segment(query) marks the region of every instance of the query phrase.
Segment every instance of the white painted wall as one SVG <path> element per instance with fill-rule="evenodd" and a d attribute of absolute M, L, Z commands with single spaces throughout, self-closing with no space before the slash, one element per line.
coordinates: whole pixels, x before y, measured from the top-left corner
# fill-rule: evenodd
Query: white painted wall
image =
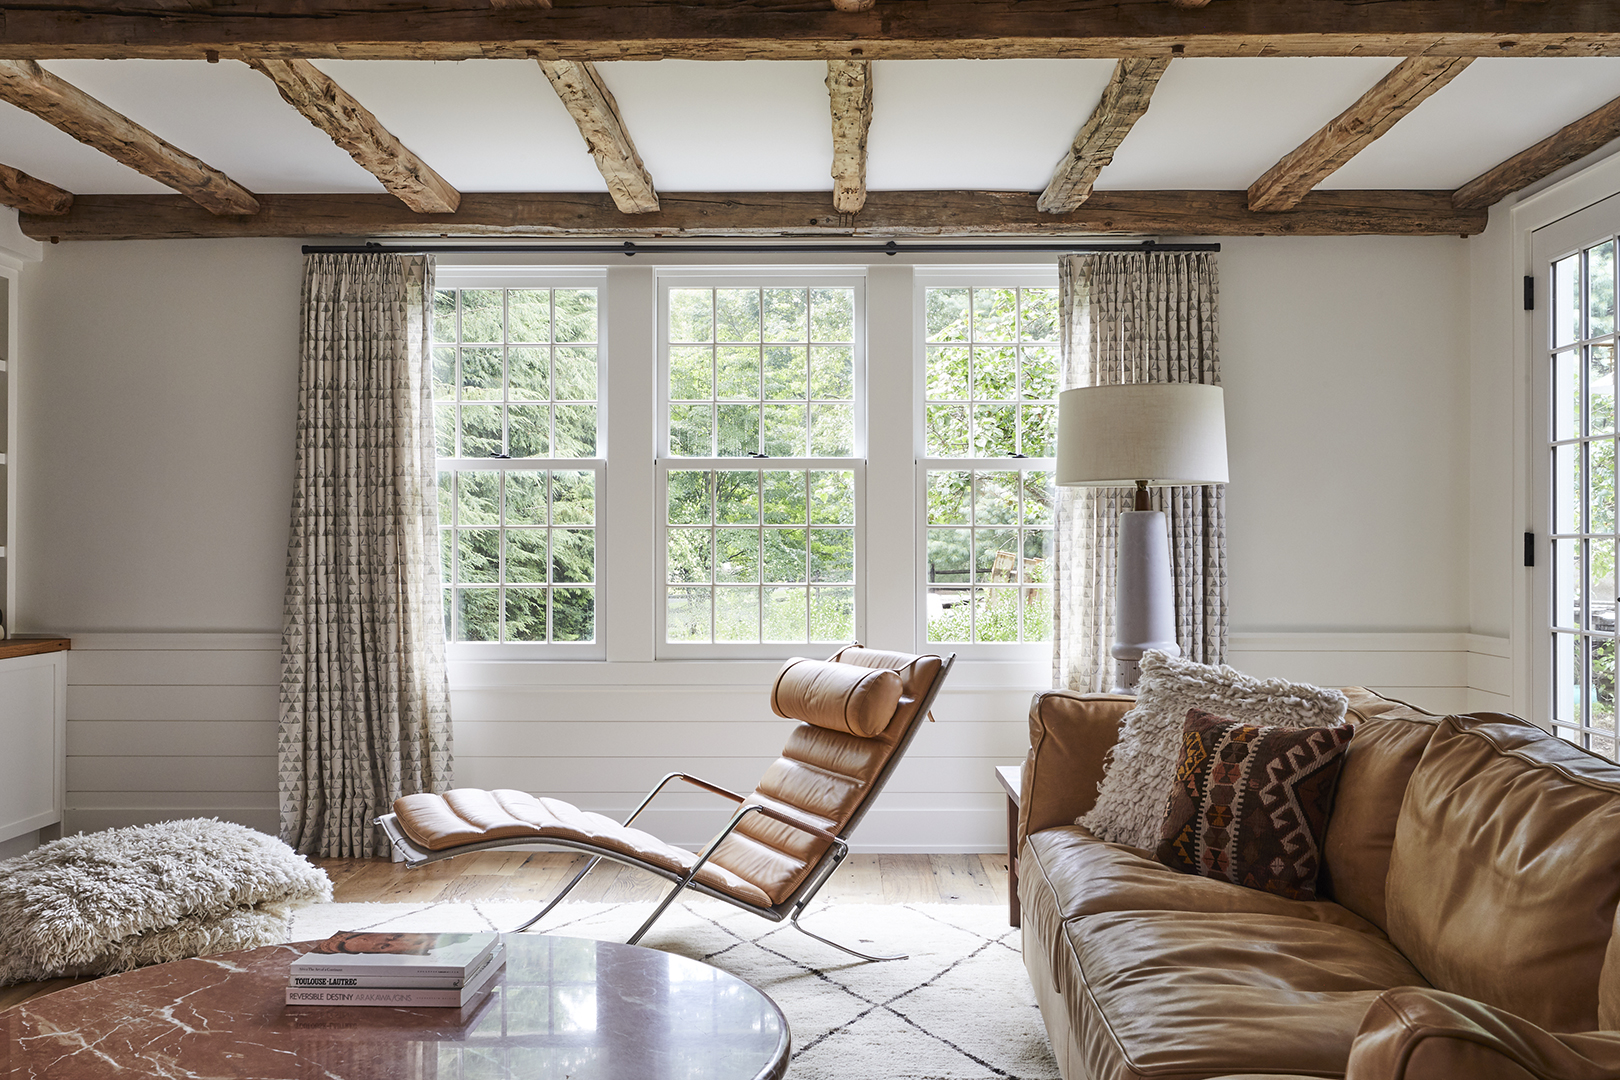
<path fill-rule="evenodd" d="M 277 240 L 57 245 L 23 278 L 22 318 L 29 387 L 23 404 L 17 626 L 75 635 L 69 666 L 69 828 L 92 828 L 191 813 L 216 813 L 273 831 L 276 649 L 292 464 L 300 262 L 296 244 Z M 1223 346 L 1231 447 L 1229 517 L 1234 658 L 1260 673 L 1380 685 L 1433 708 L 1458 708 L 1468 700 L 1471 655 L 1495 647 L 1470 638 L 1469 246 L 1453 238 L 1228 239 L 1221 257 Z M 484 664 L 452 666 L 459 783 L 539 789 L 603 811 L 620 810 L 676 761 L 735 786 L 749 786 L 782 740 L 779 721 L 760 719 L 773 664 Z M 860 836 L 868 850 L 997 850 L 1003 839 L 1002 801 L 990 768 L 1023 756 L 1028 694 L 1048 684 L 1045 664 L 960 664 L 953 685 Z M 872 338 L 900 357 L 910 354 L 904 266 L 886 260 L 873 282 Z M 654 827 L 695 842 L 709 820 L 691 799 L 676 799 Z M 613 365 L 650 364 L 650 334 L 614 338 Z M 886 637 L 904 622 L 881 619 Z"/>

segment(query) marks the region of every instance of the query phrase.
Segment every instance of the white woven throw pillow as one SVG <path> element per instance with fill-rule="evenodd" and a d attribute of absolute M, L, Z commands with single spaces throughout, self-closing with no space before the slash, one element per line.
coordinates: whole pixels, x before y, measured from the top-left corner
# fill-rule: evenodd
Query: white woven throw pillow
<path fill-rule="evenodd" d="M 1280 679 L 1255 679 L 1227 666 L 1211 666 L 1149 650 L 1143 657 L 1136 705 L 1124 716 L 1120 739 L 1109 752 L 1096 805 L 1076 822 L 1102 839 L 1152 850 L 1157 842 L 1180 751 L 1186 711 L 1196 707 L 1225 718 L 1253 724 L 1296 728 L 1335 725 L 1342 720 L 1348 703 L 1344 693 Z"/>

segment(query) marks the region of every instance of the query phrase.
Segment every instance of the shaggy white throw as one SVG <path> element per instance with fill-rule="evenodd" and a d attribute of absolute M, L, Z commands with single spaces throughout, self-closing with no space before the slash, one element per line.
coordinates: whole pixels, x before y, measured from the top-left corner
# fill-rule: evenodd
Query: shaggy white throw
<path fill-rule="evenodd" d="M 331 899 L 331 883 L 325 874 L 278 839 L 236 824 L 210 819 L 191 819 L 65 837 L 0 864 L 0 984 L 73 975 L 107 974 L 180 958 L 287 942 L 292 908 L 306 902 Z"/>
<path fill-rule="evenodd" d="M 1060 1080 L 1019 949 L 1019 931 L 1009 926 L 1005 904 L 908 905 L 814 904 L 803 919 L 809 929 L 872 951 L 908 953 L 906 960 L 867 964 L 797 932 L 709 898 L 693 897 L 675 903 L 640 944 L 697 959 L 738 976 L 769 995 L 786 1015 L 792 1034 L 791 1080 Z M 294 940 L 318 940 L 340 930 L 385 930 L 409 932 L 510 931 L 537 911 L 540 902 L 483 901 L 425 904 L 328 904 L 307 906 L 294 916 Z M 535 932 L 623 941 L 650 911 L 650 902 L 612 904 L 567 901 L 546 917 Z M 476 1050 L 462 1049 L 466 1062 L 439 1060 L 440 1075 L 472 1075 Z"/>
<path fill-rule="evenodd" d="M 1120 738 L 1108 755 L 1094 808 L 1076 821 L 1101 839 L 1152 850 L 1158 841 L 1181 750 L 1183 727 L 1188 710 L 1194 708 L 1248 724 L 1294 728 L 1328 726 L 1342 722 L 1348 700 L 1341 691 L 1278 679 L 1255 679 L 1227 666 L 1210 666 L 1151 650 L 1143 656 L 1136 705 L 1124 716 Z"/>

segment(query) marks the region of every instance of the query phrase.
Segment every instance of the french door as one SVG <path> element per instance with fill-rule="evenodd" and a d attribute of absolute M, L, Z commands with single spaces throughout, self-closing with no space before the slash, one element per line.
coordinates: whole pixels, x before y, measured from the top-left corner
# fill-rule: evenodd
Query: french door
<path fill-rule="evenodd" d="M 1616 324 L 1616 267 L 1620 241 L 1620 196 L 1615 196 L 1534 232 L 1532 239 L 1534 282 L 1532 328 L 1532 482 L 1535 543 L 1533 549 L 1534 686 L 1555 733 L 1614 760 L 1620 745 L 1616 722 L 1617 525 Z"/>

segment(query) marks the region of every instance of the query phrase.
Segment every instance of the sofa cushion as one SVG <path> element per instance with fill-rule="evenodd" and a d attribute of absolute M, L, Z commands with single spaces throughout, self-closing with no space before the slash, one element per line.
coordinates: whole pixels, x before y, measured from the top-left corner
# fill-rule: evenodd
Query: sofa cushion
<path fill-rule="evenodd" d="M 1349 703 L 1346 719 L 1356 724 L 1356 735 L 1346 752 L 1323 851 L 1323 866 L 1318 895 L 1334 900 L 1383 929 L 1387 927 L 1385 888 L 1398 818 L 1407 784 L 1440 717 L 1362 688 L 1345 688 Z"/>
<path fill-rule="evenodd" d="M 1615 838 L 1620 835 L 1620 768 L 1510 716 L 1492 715 L 1442 718 L 1409 783 L 1395 837 L 1387 890 L 1389 938 L 1437 988 L 1481 1000 L 1554 1032 L 1586 1031 L 1599 1027 L 1599 980 L 1620 897 L 1620 864 L 1615 857 Z"/>
<path fill-rule="evenodd" d="M 1318 922 L 1265 915 L 1170 912 L 1116 912 L 1068 922 L 1064 930 L 1077 957 L 1084 990 L 1074 1005 L 1090 1080 L 1209 1077 L 1235 1073 L 1294 1073 L 1327 1077 L 1342 1077 L 1350 1047 L 1366 1011 L 1384 990 L 1403 985 L 1426 985 L 1421 975 L 1382 936 Z"/>
<path fill-rule="evenodd" d="M 1061 925 L 1070 920 L 1118 911 L 1174 911 L 1213 914 L 1255 914 L 1328 924 L 1376 937 L 1383 936 L 1372 924 L 1335 903 L 1323 901 L 1297 901 L 1211 879 L 1180 874 L 1155 861 L 1145 851 L 1098 840 L 1082 827 L 1066 826 L 1031 834 L 1020 853 L 1019 893 L 1022 919 L 1028 938 L 1045 943 L 1053 976 L 1066 994 Z"/>
<path fill-rule="evenodd" d="M 1298 900 L 1315 900 L 1324 838 L 1343 759 L 1354 730 L 1350 725 L 1296 729 L 1247 725 L 1192 708 L 1184 724 L 1183 747 L 1154 858 L 1179 872 L 1220 880 Z"/>

